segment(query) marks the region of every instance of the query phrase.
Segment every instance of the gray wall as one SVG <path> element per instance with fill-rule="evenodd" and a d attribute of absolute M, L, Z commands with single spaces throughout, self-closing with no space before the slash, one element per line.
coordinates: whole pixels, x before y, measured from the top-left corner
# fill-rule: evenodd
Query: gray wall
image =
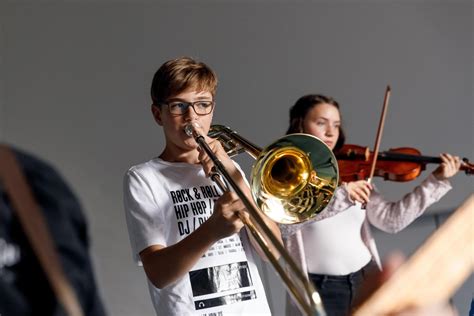
<path fill-rule="evenodd" d="M 372 146 L 377 128 L 385 86 L 391 84 L 392 94 L 381 149 L 399 146 L 413 146 L 430 156 L 446 151 L 473 159 L 473 3 L 469 1 L 264 1 L 201 1 L 198 5 L 190 1 L 169 2 L 96 0 L 92 1 L 0 1 L 0 139 L 35 153 L 52 162 L 72 185 L 83 203 L 89 219 L 95 268 L 103 296 L 111 315 L 150 315 L 152 310 L 142 271 L 133 265 L 123 213 L 121 186 L 123 173 L 129 166 L 158 155 L 163 145 L 162 133 L 152 120 L 148 92 L 153 72 L 167 59 L 187 54 L 203 60 L 216 70 L 220 78 L 215 121 L 230 126 L 262 146 L 282 135 L 287 127 L 288 109 L 300 95 L 317 92 L 334 96 L 340 101 L 350 143 Z M 433 230 L 418 223 L 396 236 L 377 235 L 382 253 L 401 247 L 408 255 Z M 466 176 L 458 175 L 452 181 L 454 189 L 428 211 L 432 213 L 452 210 L 473 192 L 473 181 Z M 283 288 L 267 266 L 263 268 L 271 288 L 271 299 L 276 315 L 282 314 Z M 419 180 L 403 184 L 375 182 L 389 197 L 399 198 L 427 175 L 426 171 Z M 472 282 L 467 282 L 456 303 L 462 315 L 466 314 L 474 290 Z M 250 167 L 251 159 L 239 158 L 246 169 Z"/>

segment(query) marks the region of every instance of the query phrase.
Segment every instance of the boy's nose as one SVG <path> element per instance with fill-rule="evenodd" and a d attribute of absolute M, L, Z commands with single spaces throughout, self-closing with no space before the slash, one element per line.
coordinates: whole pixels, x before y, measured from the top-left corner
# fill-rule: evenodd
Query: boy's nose
<path fill-rule="evenodd" d="M 197 115 L 192 107 L 188 107 L 186 111 L 183 115 L 186 121 L 192 121 L 196 119 L 198 115 Z"/>

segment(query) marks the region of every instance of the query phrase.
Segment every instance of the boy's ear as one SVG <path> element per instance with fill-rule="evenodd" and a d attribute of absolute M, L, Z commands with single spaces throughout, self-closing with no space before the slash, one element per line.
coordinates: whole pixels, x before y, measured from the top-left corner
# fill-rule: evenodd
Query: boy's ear
<path fill-rule="evenodd" d="M 162 120 L 162 116 L 161 109 L 160 107 L 153 104 L 151 106 L 151 110 L 153 115 L 156 122 L 161 126 L 163 125 Z"/>

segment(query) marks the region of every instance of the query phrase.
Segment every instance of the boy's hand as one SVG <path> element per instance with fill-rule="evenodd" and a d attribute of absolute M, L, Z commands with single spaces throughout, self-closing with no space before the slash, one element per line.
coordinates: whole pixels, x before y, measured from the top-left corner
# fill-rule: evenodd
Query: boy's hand
<path fill-rule="evenodd" d="M 238 214 L 246 209 L 242 202 L 234 192 L 226 192 L 215 202 L 213 213 L 206 223 L 206 224 L 211 226 L 210 230 L 215 236 L 217 240 L 227 237 L 239 232 L 244 225 Z"/>
<path fill-rule="evenodd" d="M 207 134 L 201 126 L 201 125 L 197 123 L 193 123 L 194 128 L 199 134 L 203 136 L 205 141 L 218 160 L 220 160 L 226 169 L 231 175 L 235 173 L 236 168 L 232 161 L 223 148 L 221 143 L 216 139 L 208 137 Z M 206 152 L 200 146 L 196 149 L 199 151 L 198 159 L 201 164 L 206 175 L 209 177 L 212 171 L 214 164 L 212 160 Z"/>

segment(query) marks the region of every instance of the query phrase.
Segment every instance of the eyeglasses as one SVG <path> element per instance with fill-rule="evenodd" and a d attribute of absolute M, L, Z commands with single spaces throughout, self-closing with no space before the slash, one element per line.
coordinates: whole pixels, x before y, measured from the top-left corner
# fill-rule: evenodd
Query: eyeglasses
<path fill-rule="evenodd" d="M 161 104 L 167 105 L 170 113 L 174 115 L 184 115 L 188 110 L 191 106 L 196 114 L 201 116 L 206 115 L 211 113 L 214 107 L 215 103 L 214 101 L 207 101 L 202 100 L 198 101 L 192 102 L 177 101 L 173 101 L 166 103 Z"/>

